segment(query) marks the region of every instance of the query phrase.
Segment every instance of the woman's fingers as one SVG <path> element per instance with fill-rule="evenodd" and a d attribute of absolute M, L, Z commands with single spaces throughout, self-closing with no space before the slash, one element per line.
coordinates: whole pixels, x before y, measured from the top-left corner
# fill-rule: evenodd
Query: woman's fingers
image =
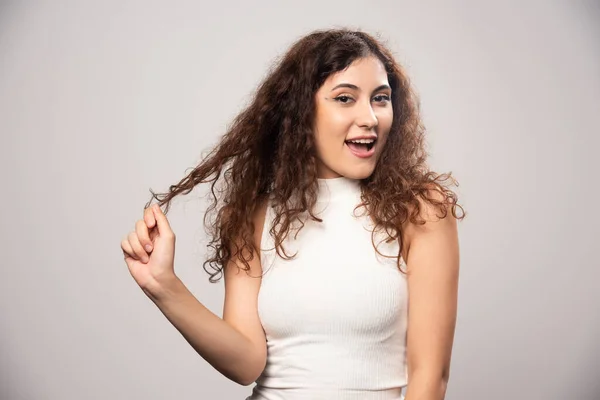
<path fill-rule="evenodd" d="M 155 227 L 156 222 L 153 211 L 152 210 L 152 206 L 145 209 L 144 208 L 143 218 L 149 230 Z"/>
<path fill-rule="evenodd" d="M 148 289 L 157 285 L 159 281 L 170 278 L 174 273 L 175 236 L 166 217 L 157 204 L 144 210 L 144 218 L 135 222 L 135 229 L 122 241 L 121 245 L 127 266 L 133 277 L 140 287 Z M 145 246 L 151 246 L 146 251 Z"/>
<path fill-rule="evenodd" d="M 122 241 L 121 245 L 125 258 L 130 257 L 144 263 L 149 263 L 149 255 L 154 249 L 154 245 L 153 240 L 158 234 L 166 238 L 174 238 L 174 234 L 166 217 L 158 205 L 154 205 L 144 210 L 143 219 L 135 222 L 135 231 L 128 234 L 127 238 Z"/>
<path fill-rule="evenodd" d="M 125 257 L 126 258 L 132 258 L 136 260 L 137 260 L 137 257 L 134 252 L 129 242 L 128 238 L 126 238 L 122 240 L 121 245 L 122 250 Z"/>
<path fill-rule="evenodd" d="M 137 235 L 136 232 L 132 232 L 128 235 L 128 239 L 131 246 L 134 252 L 138 258 L 140 260 L 144 263 L 147 263 L 149 259 L 148 255 L 144 249 L 143 249 L 142 245 L 139 240 Z"/>
<path fill-rule="evenodd" d="M 174 235 L 169 222 L 167 218 L 164 214 L 161 208 L 156 204 L 152 206 L 153 213 L 156 220 L 159 235 L 165 237 L 173 237 Z"/>
<path fill-rule="evenodd" d="M 144 220 L 138 220 L 135 225 L 135 230 L 140 243 L 148 254 L 152 251 L 153 247 L 152 240 L 150 239 L 147 224 Z"/>

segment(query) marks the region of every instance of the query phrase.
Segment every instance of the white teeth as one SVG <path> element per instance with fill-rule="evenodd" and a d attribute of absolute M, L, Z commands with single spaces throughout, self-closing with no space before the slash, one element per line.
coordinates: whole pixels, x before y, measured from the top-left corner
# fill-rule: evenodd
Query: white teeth
<path fill-rule="evenodd" d="M 358 143 L 369 144 L 374 142 L 374 139 L 359 139 L 357 140 L 350 140 L 347 142 Z"/>

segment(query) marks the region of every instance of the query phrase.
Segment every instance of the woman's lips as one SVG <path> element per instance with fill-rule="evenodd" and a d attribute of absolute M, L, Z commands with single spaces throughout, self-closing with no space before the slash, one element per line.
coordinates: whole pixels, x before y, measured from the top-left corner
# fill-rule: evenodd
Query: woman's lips
<path fill-rule="evenodd" d="M 360 158 L 368 158 L 372 156 L 375 152 L 375 147 L 376 143 L 373 143 L 372 147 L 368 150 L 365 146 L 361 145 L 354 145 L 351 143 L 345 142 L 346 146 L 353 155 Z"/>

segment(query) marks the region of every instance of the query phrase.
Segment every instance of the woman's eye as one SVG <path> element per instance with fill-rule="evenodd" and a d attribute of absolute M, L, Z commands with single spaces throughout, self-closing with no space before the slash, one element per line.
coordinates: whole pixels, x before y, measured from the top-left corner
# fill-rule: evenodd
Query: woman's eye
<path fill-rule="evenodd" d="M 343 103 L 347 103 L 349 102 L 347 101 L 352 99 L 348 96 L 343 95 L 335 98 L 336 101 Z"/>
<path fill-rule="evenodd" d="M 373 98 L 373 100 L 379 103 L 385 102 L 389 102 L 390 100 L 390 96 L 388 95 L 378 95 Z M 345 95 L 341 95 L 341 96 L 336 97 L 335 100 L 341 103 L 346 104 L 354 100 L 350 97 Z"/>
<path fill-rule="evenodd" d="M 374 97 L 375 101 L 380 102 L 386 102 L 390 101 L 390 96 L 386 95 L 379 95 Z"/>

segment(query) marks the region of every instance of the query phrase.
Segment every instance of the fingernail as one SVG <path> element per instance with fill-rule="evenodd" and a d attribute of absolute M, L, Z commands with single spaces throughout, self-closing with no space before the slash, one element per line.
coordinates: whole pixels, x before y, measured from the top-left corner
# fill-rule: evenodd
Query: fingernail
<path fill-rule="evenodd" d="M 148 251 L 148 252 L 152 251 L 152 246 L 147 244 L 145 247 L 146 251 Z"/>

